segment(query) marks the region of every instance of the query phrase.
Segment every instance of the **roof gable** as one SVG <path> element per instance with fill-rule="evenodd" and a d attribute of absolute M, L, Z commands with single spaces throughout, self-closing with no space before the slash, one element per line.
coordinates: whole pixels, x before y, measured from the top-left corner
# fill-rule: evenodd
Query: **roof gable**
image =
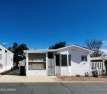
<path fill-rule="evenodd" d="M 56 51 L 65 49 L 75 47 L 89 52 L 94 52 L 91 50 L 87 49 L 87 48 L 76 45 L 71 45 L 69 46 L 57 49 L 56 50 Z"/>
<path fill-rule="evenodd" d="M 0 45 L 0 48 L 5 50 L 13 54 L 13 53 L 4 47 Z"/>
<path fill-rule="evenodd" d="M 35 50 L 26 50 L 23 52 L 34 53 L 43 53 L 50 52 L 54 52 L 62 50 L 69 48 L 71 48 L 76 47 L 76 48 L 84 50 L 88 52 L 93 52 L 93 51 L 83 47 L 76 45 L 72 45 L 64 47 L 57 49 L 47 49 Z"/>

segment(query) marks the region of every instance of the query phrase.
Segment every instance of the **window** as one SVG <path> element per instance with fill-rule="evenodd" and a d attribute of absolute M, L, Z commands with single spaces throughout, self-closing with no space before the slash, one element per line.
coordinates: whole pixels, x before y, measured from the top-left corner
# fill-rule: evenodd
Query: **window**
<path fill-rule="evenodd" d="M 48 52 L 48 57 L 49 59 L 53 59 L 53 52 Z"/>
<path fill-rule="evenodd" d="M 46 68 L 46 62 L 29 62 L 29 64 L 28 69 L 31 70 L 45 70 Z"/>
<path fill-rule="evenodd" d="M 60 66 L 60 55 L 56 55 L 56 66 Z"/>
<path fill-rule="evenodd" d="M 1 51 L 2 51 L 1 47 L 0 50 Z"/>
<path fill-rule="evenodd" d="M 61 66 L 67 66 L 67 55 L 61 55 Z"/>
<path fill-rule="evenodd" d="M 34 61 L 39 62 L 37 61 L 41 62 L 46 61 L 46 54 L 38 53 L 31 53 L 27 54 L 29 55 L 29 61 L 33 61 L 34 63 Z"/>
<path fill-rule="evenodd" d="M 69 62 L 69 66 L 71 66 L 71 55 L 68 55 Z"/>
<path fill-rule="evenodd" d="M 0 60 L 2 60 L 2 54 L 0 54 Z"/>
<path fill-rule="evenodd" d="M 87 56 L 81 56 L 81 61 L 87 61 Z"/>

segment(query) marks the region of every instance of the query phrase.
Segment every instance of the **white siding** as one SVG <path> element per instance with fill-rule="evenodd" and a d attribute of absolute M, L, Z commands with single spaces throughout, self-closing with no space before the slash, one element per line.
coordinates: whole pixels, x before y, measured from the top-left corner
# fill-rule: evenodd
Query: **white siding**
<path fill-rule="evenodd" d="M 74 50 L 69 50 L 69 54 L 71 54 L 71 67 L 72 75 L 84 75 L 87 71 L 89 74 L 90 70 L 90 66 L 89 53 L 86 52 L 78 49 L 72 49 Z M 87 61 L 81 61 L 81 56 L 87 56 Z"/>
<path fill-rule="evenodd" d="M 68 75 L 72 75 L 71 66 L 65 67 L 56 66 L 55 70 L 56 68 L 56 75 L 63 75 L 61 76 L 65 75 L 67 76 Z"/>
<path fill-rule="evenodd" d="M 61 75 L 63 75 L 67 76 L 68 74 L 68 67 L 61 67 Z"/>
<path fill-rule="evenodd" d="M 57 65 L 56 70 L 56 74 L 65 75 L 84 75 L 87 71 L 89 73 L 91 68 L 90 67 L 90 56 L 89 52 L 76 48 L 70 49 L 72 48 L 68 48 L 68 49 L 61 50 L 56 52 L 56 54 L 60 54 L 60 55 L 64 54 L 71 55 L 71 66 L 68 66 L 64 67 L 62 66 L 58 67 Z M 81 56 L 87 56 L 87 61 L 81 61 Z"/>
<path fill-rule="evenodd" d="M 26 76 L 46 76 L 47 75 L 46 70 L 28 70 L 28 72 Z"/>
<path fill-rule="evenodd" d="M 72 74 L 72 67 L 70 66 L 68 66 L 68 75 L 71 76 Z"/>
<path fill-rule="evenodd" d="M 57 51 L 56 54 L 67 54 L 68 53 L 68 49 L 64 49 L 64 50 Z"/>
<path fill-rule="evenodd" d="M 1 50 L 0 51 L 0 54 L 2 54 L 2 59 L 0 60 L 0 64 L 4 65 L 2 66 L 4 67 L 0 68 L 0 72 L 3 72 L 12 68 L 13 66 L 13 53 L 4 48 L 5 47 L 0 46 L 0 49 L 3 49 Z"/>
<path fill-rule="evenodd" d="M 61 67 L 60 66 L 56 66 L 55 70 L 56 68 L 56 75 L 60 75 L 61 73 Z"/>

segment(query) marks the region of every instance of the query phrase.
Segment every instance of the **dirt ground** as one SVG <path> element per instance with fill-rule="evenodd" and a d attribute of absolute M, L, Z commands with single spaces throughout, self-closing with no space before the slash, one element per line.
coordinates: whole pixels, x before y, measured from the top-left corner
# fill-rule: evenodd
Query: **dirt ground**
<path fill-rule="evenodd" d="M 68 76 L 57 76 L 57 78 L 55 78 L 55 80 L 60 81 L 102 81 L 107 82 L 107 77 L 82 77 Z"/>

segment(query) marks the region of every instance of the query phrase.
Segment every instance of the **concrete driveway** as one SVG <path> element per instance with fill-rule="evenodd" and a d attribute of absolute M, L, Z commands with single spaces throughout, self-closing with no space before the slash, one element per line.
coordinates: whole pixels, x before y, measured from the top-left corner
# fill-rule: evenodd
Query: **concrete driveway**
<path fill-rule="evenodd" d="M 0 76 L 0 82 L 55 82 L 55 80 L 53 78 L 55 77 L 43 76 L 38 76 L 32 77 L 20 76 L 19 70 L 14 70 L 16 71 L 13 71 L 5 75 Z"/>

